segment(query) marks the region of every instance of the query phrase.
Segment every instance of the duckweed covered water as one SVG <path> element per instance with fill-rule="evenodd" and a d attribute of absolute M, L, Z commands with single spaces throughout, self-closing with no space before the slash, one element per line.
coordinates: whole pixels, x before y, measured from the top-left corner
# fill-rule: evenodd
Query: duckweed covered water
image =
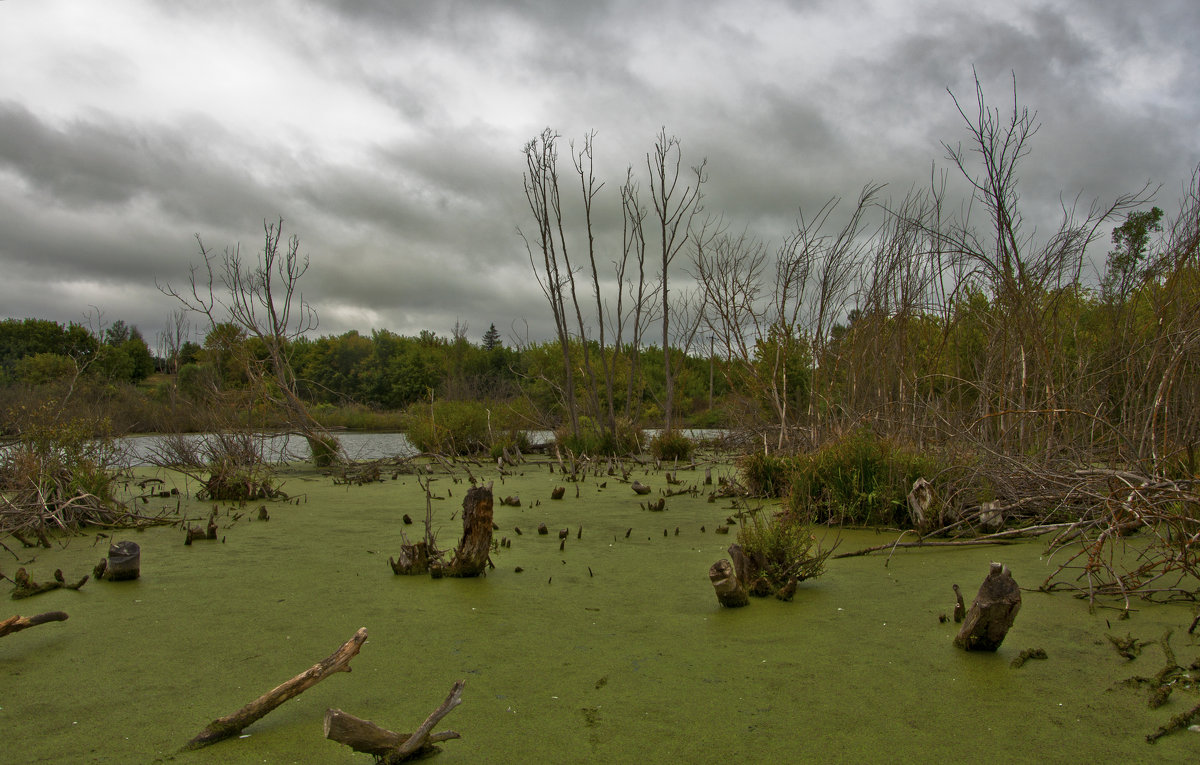
<path fill-rule="evenodd" d="M 1162 665 L 1162 652 L 1152 644 L 1132 663 L 1117 656 L 1105 633 L 1156 641 L 1169 627 L 1180 664 L 1200 657 L 1189 607 L 1141 606 L 1128 622 L 1064 594 L 1027 593 L 1015 626 L 998 654 L 967 654 L 952 647 L 951 586 L 957 581 L 970 599 L 993 559 L 1005 561 L 1021 585 L 1035 588 L 1051 570 L 1040 545 L 917 551 L 831 561 L 825 576 L 802 584 L 792 603 L 756 599 L 745 610 L 721 610 L 706 575 L 734 537 L 712 533 L 730 513 L 728 502 L 673 496 L 662 513 L 645 512 L 629 488 L 612 479 L 569 485 L 564 501 L 548 499 L 556 479 L 532 466 L 494 486 L 495 496 L 520 495 L 522 508 L 495 506 L 500 535 L 513 540 L 485 579 L 457 580 L 394 576 L 386 561 L 400 546 L 403 513 L 419 521 L 408 534 L 417 539 L 425 501 L 413 477 L 360 487 L 334 486 L 326 476 L 294 469 L 284 486 L 301 504 L 270 504 L 271 521 L 237 520 L 221 505 L 221 541 L 183 545 L 183 532 L 170 527 L 117 534 L 142 545 L 142 579 L 131 583 L 90 582 L 79 592 L 57 591 L 20 601 L 2 600 L 0 617 L 64 609 L 71 619 L 0 638 L 0 762 L 369 763 L 371 759 L 322 738 L 322 713 L 333 706 L 398 731 L 411 731 L 441 702 L 456 679 L 466 679 L 463 703 L 441 724 L 464 735 L 444 745 L 438 763 L 623 762 L 873 762 L 984 761 L 1060 763 L 1139 761 L 1196 762 L 1200 735 L 1184 731 L 1148 746 L 1143 737 L 1197 699 L 1179 692 L 1160 710 L 1148 710 L 1145 693 L 1119 685 L 1133 675 L 1152 676 Z M 190 753 L 178 749 L 211 720 L 235 710 L 328 655 L 363 625 L 371 637 L 346 673 L 333 675 L 248 728 L 241 737 Z M 61 567 L 69 580 L 88 573 L 110 541 L 89 535 L 53 551 L 18 551 L 39 582 Z M 468 485 L 443 477 L 433 483 L 440 545 L 452 548 L 462 527 L 455 517 Z M 888 540 L 869 531 L 842 533 L 843 552 Z M 1044 648 L 1049 659 L 1008 667 L 1022 648 Z M 211 505 L 184 501 L 183 512 L 204 519 Z M 667 486 L 661 473 L 639 477 L 657 490 Z M 571 530 L 563 552 L 554 530 Z M 8 576 L 19 564 L 3 551 Z M 553 533 L 536 535 L 542 521 Z"/>

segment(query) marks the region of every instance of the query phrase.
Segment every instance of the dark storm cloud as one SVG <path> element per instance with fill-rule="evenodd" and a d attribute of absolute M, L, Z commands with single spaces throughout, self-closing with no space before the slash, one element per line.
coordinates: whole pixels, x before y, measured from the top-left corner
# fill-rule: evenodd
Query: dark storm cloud
<path fill-rule="evenodd" d="M 632 165 L 646 196 L 645 159 L 660 128 L 680 138 L 684 170 L 707 159 L 706 212 L 775 244 L 794 224 L 799 210 L 811 213 L 832 196 L 851 200 L 866 183 L 885 183 L 888 197 L 928 183 L 932 165 L 948 168 L 943 141 L 954 146 L 968 137 L 948 88 L 970 116 L 975 108 L 974 72 L 990 106 L 1011 108 L 1012 87 L 1041 122 L 1022 172 L 1022 204 L 1041 232 L 1057 220 L 1059 196 L 1110 199 L 1149 180 L 1165 185 L 1158 203 L 1167 209 L 1200 157 L 1199 112 L 1192 78 L 1200 59 L 1191 37 L 1200 24 L 1200 5 L 1183 1 L 1145 6 L 1109 0 L 1082 5 L 1052 0 L 969 6 L 956 2 L 568 2 L 541 1 L 416 3 L 283 0 L 261 3 L 120 0 L 100 7 L 46 0 L 37 4 L 0 3 L 0 191 L 7 202 L 0 209 L 0 302 L 6 315 L 75 320 L 93 304 L 152 333 L 174 306 L 155 289 L 155 281 L 178 283 L 197 260 L 196 232 L 216 252 L 239 244 L 244 254 L 261 248 L 263 220 L 282 216 L 313 261 L 304 293 L 322 311 L 322 333 L 379 327 L 410 334 L 466 322 L 474 339 L 493 321 L 507 335 L 514 323 L 543 338 L 551 327 L 518 230 L 532 223 L 522 189 L 522 145 L 548 126 L 560 132 L 560 160 L 570 220 L 579 219 L 569 144 L 595 129 L 596 173 L 605 184 L 594 211 L 599 262 L 611 263 L 620 248 L 619 186 Z M 581 254 L 580 230 L 567 232 Z"/>

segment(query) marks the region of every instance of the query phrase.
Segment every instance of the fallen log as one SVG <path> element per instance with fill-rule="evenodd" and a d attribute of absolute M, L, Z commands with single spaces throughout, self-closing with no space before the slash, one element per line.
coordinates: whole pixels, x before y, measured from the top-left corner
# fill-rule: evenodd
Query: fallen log
<path fill-rule="evenodd" d="M 465 682 L 460 680 L 455 683 L 446 699 L 413 734 L 399 734 L 337 709 L 327 709 L 324 720 L 324 732 L 327 739 L 346 745 L 356 751 L 373 755 L 379 765 L 389 765 L 420 758 L 436 753 L 440 749 L 433 744 L 462 737 L 456 731 L 431 732 L 432 728 L 461 703 L 461 696 Z"/>
<path fill-rule="evenodd" d="M 988 575 L 983 582 L 973 603 L 967 612 L 960 630 L 954 641 L 954 646 L 967 650 L 997 651 L 1014 621 L 1021 605 L 1021 595 L 1019 587 L 1007 569 L 1001 563 L 993 562 Z"/>
<path fill-rule="evenodd" d="M 88 580 L 90 576 L 86 575 L 74 583 L 67 583 L 61 569 L 56 569 L 54 573 L 54 581 L 40 583 L 33 581 L 25 568 L 21 566 L 15 574 L 13 580 L 15 587 L 11 595 L 12 600 L 22 599 L 57 589 L 64 589 L 79 590 Z"/>
<path fill-rule="evenodd" d="M 185 745 L 185 750 L 194 750 L 239 734 L 242 730 L 263 717 L 285 702 L 334 673 L 341 672 L 350 672 L 349 662 L 359 651 L 367 638 L 367 631 L 364 626 L 332 654 L 306 671 L 296 676 L 263 695 L 232 714 L 214 720 L 202 731 Z"/>
<path fill-rule="evenodd" d="M 0 622 L 0 637 L 49 622 L 64 621 L 70 617 L 64 612 L 58 611 L 44 613 L 29 617 L 13 616 Z"/>

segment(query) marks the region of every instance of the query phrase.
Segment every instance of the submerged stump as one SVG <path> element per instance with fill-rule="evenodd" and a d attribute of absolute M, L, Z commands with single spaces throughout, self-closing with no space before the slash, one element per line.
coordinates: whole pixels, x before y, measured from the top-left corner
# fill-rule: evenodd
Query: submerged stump
<path fill-rule="evenodd" d="M 749 602 L 749 597 L 746 589 L 739 579 L 732 564 L 726 559 L 721 559 L 710 567 L 709 576 L 719 603 L 724 607 L 733 608 L 746 606 Z"/>
<path fill-rule="evenodd" d="M 954 645 L 965 650 L 997 651 L 1014 622 L 1021 605 L 1020 589 L 1008 570 L 1000 562 L 992 562 L 988 575 L 983 582 L 975 599 L 967 612 L 961 628 L 954 640 Z"/>
<path fill-rule="evenodd" d="M 474 487 L 468 490 L 463 502 L 463 535 L 451 560 L 442 573 L 447 576 L 464 577 L 474 577 L 484 573 L 488 563 L 493 529 L 493 503 L 492 486 L 489 482 L 488 486 Z"/>
<path fill-rule="evenodd" d="M 107 559 L 100 562 L 95 571 L 96 577 L 109 581 L 121 581 L 138 579 L 140 575 L 140 548 L 137 543 L 130 541 L 122 541 L 111 545 L 109 551 Z"/>

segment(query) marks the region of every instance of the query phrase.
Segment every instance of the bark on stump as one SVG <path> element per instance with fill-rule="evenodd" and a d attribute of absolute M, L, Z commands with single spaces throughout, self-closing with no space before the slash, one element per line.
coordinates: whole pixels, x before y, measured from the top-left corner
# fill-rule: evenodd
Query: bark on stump
<path fill-rule="evenodd" d="M 107 581 L 120 581 L 137 579 L 140 575 L 140 548 L 137 543 L 130 541 L 122 541 L 111 545 L 102 578 Z"/>
<path fill-rule="evenodd" d="M 966 615 L 962 627 L 954 640 L 955 646 L 967 650 L 996 651 L 1014 622 L 1021 605 L 1021 595 L 1019 587 L 1007 569 L 1001 563 L 993 562 L 988 575 L 983 582 L 973 603 Z"/>
<path fill-rule="evenodd" d="M 423 574 L 429 572 L 429 557 L 427 544 L 423 541 L 412 544 L 403 544 L 397 559 L 389 558 L 389 564 L 396 575 L 408 575 Z"/>
<path fill-rule="evenodd" d="M 478 576 L 486 570 L 490 552 L 493 528 L 493 503 L 492 486 L 489 482 L 487 486 L 470 488 L 463 501 L 463 535 L 450 563 L 445 567 L 443 574 L 448 576 L 463 577 L 471 577 Z"/>
<path fill-rule="evenodd" d="M 739 580 L 732 564 L 727 559 L 721 559 L 710 567 L 709 576 L 719 603 L 724 607 L 733 608 L 746 606 L 750 600 L 745 588 Z"/>

